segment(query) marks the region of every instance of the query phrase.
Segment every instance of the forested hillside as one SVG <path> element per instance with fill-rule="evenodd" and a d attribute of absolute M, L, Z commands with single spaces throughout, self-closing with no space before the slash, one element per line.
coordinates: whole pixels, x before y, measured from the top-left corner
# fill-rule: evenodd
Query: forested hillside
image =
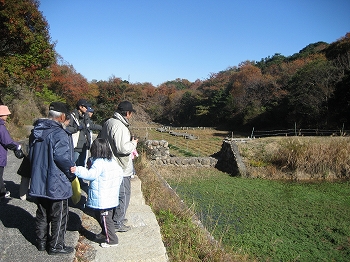
<path fill-rule="evenodd" d="M 55 100 L 63 101 L 73 107 L 79 98 L 89 99 L 95 109 L 95 120 L 100 122 L 111 115 L 120 101 L 126 99 L 136 104 L 147 112 L 153 121 L 165 124 L 195 126 L 216 126 L 233 130 L 244 130 L 253 127 L 266 129 L 277 128 L 290 128 L 296 124 L 301 128 L 340 128 L 344 125 L 346 130 L 350 128 L 350 33 L 346 33 L 333 43 L 318 42 L 312 43 L 293 55 L 287 57 L 277 53 L 259 61 L 242 61 L 240 64 L 209 75 L 208 79 L 192 82 L 180 78 L 168 81 L 158 86 L 154 86 L 150 83 L 134 83 L 112 76 L 107 80 L 96 80 L 89 82 L 56 52 L 49 36 L 49 26 L 38 9 L 38 2 L 34 0 L 0 1 L 0 72 L 1 100 L 13 110 L 23 112 L 12 117 L 19 124 L 27 124 L 44 112 L 47 104 Z"/>

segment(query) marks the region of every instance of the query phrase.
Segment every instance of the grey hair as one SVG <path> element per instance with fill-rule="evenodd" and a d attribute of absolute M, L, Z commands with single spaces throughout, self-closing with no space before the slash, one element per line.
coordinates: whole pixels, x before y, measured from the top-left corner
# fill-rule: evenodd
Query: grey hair
<path fill-rule="evenodd" d="M 59 118 L 63 113 L 64 115 L 64 113 L 52 110 L 49 110 L 48 117 L 50 119 L 55 119 Z"/>

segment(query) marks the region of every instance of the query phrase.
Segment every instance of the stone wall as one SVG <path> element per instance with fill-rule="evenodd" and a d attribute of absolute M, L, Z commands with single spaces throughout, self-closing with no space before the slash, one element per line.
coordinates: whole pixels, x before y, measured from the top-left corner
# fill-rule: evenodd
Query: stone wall
<path fill-rule="evenodd" d="M 146 140 L 145 143 L 146 153 L 152 165 L 162 165 L 185 166 L 210 167 L 215 167 L 230 174 L 235 175 L 239 175 L 245 177 L 247 176 L 246 168 L 240 156 L 237 145 L 234 140 L 224 140 L 222 146 L 221 150 L 212 157 L 174 157 L 170 156 L 169 145 L 167 141 L 163 140 Z"/>
<path fill-rule="evenodd" d="M 240 155 L 236 141 L 232 139 L 225 139 L 222 144 L 221 149 L 218 153 L 215 154 L 215 156 L 218 160 L 216 167 L 221 170 L 235 176 L 238 176 L 247 177 L 247 170 Z"/>
<path fill-rule="evenodd" d="M 184 166 L 211 167 L 209 166 L 215 167 L 217 163 L 217 159 L 210 157 L 174 157 L 170 155 L 169 145 L 167 141 L 163 140 L 146 140 L 145 143 L 146 153 L 152 165 L 167 165 L 180 166 Z"/>

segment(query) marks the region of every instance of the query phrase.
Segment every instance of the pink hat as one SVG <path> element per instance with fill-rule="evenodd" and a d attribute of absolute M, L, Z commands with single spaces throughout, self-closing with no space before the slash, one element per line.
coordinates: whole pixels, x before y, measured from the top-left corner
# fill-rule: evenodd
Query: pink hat
<path fill-rule="evenodd" d="M 4 105 L 0 105 L 0 116 L 8 115 L 12 114 L 11 113 L 8 108 L 8 107 Z"/>

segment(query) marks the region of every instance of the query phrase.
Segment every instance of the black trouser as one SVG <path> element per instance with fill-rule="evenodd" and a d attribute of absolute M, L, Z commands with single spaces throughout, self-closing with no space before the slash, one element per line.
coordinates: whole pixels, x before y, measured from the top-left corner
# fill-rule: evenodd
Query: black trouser
<path fill-rule="evenodd" d="M 95 212 L 95 217 L 96 219 L 99 223 L 102 229 L 102 234 L 106 236 L 106 243 L 111 244 L 118 244 L 118 238 L 115 232 L 115 228 L 114 223 L 112 218 L 113 216 L 113 208 L 109 209 L 102 210 L 96 209 Z"/>
<path fill-rule="evenodd" d="M 6 191 L 6 190 L 3 178 L 4 171 L 4 167 L 0 166 L 0 194 L 1 192 L 4 196 L 4 194 Z"/>
<path fill-rule="evenodd" d="M 38 197 L 37 200 L 36 223 L 36 233 L 38 242 L 48 242 L 50 247 L 60 249 L 64 247 L 64 240 L 68 219 L 68 199 L 60 200 L 52 200 L 45 198 Z M 50 223 L 51 225 L 51 236 L 50 238 L 49 233 Z"/>

